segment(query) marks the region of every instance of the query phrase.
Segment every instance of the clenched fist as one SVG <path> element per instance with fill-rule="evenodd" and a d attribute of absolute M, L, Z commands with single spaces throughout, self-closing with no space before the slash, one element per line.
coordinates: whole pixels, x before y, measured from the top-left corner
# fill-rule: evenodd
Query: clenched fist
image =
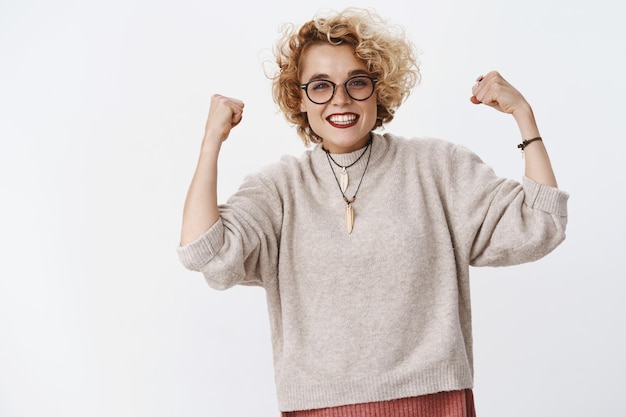
<path fill-rule="evenodd" d="M 210 107 L 205 128 L 205 140 L 212 140 L 223 141 L 227 139 L 232 128 L 238 125 L 242 119 L 244 105 L 243 101 L 233 98 L 226 97 L 218 94 L 214 94 L 211 99 Z"/>

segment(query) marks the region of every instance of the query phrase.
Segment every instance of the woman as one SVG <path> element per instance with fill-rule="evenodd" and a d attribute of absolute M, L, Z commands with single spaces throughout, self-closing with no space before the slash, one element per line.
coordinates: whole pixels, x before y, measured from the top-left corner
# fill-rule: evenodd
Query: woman
<path fill-rule="evenodd" d="M 472 346 L 469 282 L 469 265 L 509 265 L 536 260 L 551 252 L 565 237 L 567 195 L 559 189 L 530 107 L 522 95 L 495 71 L 477 79 L 471 100 L 512 115 L 520 130 L 525 161 L 523 183 L 499 177 L 473 153 L 463 147 L 437 139 L 406 139 L 373 131 L 388 122 L 420 77 L 415 56 L 403 33 L 369 12 L 349 9 L 335 15 L 317 17 L 297 30 L 287 30 L 275 49 L 279 71 L 273 80 L 274 98 L 306 144 L 316 144 L 299 158 L 287 156 L 245 179 L 240 189 L 223 205 L 217 205 L 217 161 L 221 145 L 242 119 L 244 102 L 215 94 L 212 98 L 199 160 L 184 207 L 180 257 L 185 267 L 202 272 L 211 286 L 221 290 L 236 285 L 257 285 L 265 288 L 269 309 L 278 400 L 283 416 L 474 416 Z"/>

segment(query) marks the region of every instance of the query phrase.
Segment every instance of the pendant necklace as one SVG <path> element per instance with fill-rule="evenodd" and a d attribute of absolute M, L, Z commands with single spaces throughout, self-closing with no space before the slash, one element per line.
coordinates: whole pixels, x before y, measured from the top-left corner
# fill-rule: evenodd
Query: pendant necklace
<path fill-rule="evenodd" d="M 349 235 L 352 232 L 354 224 L 354 210 L 351 204 L 355 201 L 356 196 L 359 190 L 369 164 L 372 146 L 372 142 L 371 138 L 365 149 L 357 159 L 357 160 L 349 165 L 343 166 L 339 164 L 333 159 L 328 150 L 324 149 L 326 153 L 327 159 L 343 198 L 346 203 L 345 213 L 344 214 L 346 227 Z M 364 156 L 369 148 L 369 152 L 365 167 L 354 194 L 351 198 L 347 198 L 345 194 L 348 183 L 348 179 L 346 169 L 354 165 Z M 339 179 L 333 168 L 331 161 L 340 168 L 342 168 Z"/>
<path fill-rule="evenodd" d="M 335 160 L 330 154 L 330 152 L 325 149 L 327 156 L 337 167 L 341 168 L 338 180 L 335 173 L 336 179 L 342 192 L 344 194 L 348 186 L 348 177 L 347 168 L 351 167 L 361 160 L 367 151 L 371 140 L 370 140 L 365 148 L 355 161 L 348 165 L 344 166 L 339 164 Z"/>

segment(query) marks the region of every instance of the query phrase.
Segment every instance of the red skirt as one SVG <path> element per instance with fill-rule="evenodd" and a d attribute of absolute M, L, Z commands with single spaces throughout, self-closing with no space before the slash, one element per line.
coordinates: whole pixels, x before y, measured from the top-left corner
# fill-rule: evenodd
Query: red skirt
<path fill-rule="evenodd" d="M 476 417 L 472 389 L 457 391 L 443 392 L 416 397 L 404 398 L 387 401 L 348 405 L 310 410 L 283 412 L 281 417 Z"/>

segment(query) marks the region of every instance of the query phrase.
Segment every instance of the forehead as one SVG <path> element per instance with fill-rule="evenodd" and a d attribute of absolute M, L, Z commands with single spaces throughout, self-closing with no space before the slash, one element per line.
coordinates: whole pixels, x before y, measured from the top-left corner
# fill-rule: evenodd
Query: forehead
<path fill-rule="evenodd" d="M 357 70 L 367 70 L 363 61 L 356 57 L 354 47 L 347 45 L 334 45 L 321 43 L 310 46 L 303 55 L 300 64 L 300 72 L 302 80 L 321 74 L 327 75 L 332 78 L 337 78 L 341 81 L 351 73 Z"/>

